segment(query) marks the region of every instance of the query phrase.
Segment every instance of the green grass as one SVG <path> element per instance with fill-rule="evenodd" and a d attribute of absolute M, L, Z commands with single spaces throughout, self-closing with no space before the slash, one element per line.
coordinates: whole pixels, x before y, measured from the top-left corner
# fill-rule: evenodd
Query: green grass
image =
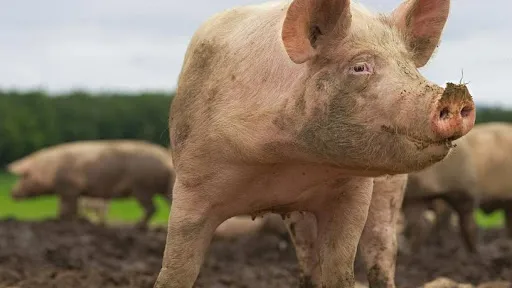
<path fill-rule="evenodd" d="M 13 201 L 9 192 L 16 179 L 14 176 L 0 173 L 0 218 L 12 217 L 21 220 L 39 220 L 51 218 L 56 218 L 59 204 L 57 196 L 46 196 L 18 201 Z M 113 200 L 110 206 L 108 216 L 108 221 L 113 222 L 134 222 L 139 220 L 143 215 L 143 211 L 136 200 L 132 198 L 118 200 Z M 157 210 L 151 221 L 152 225 L 162 225 L 167 223 L 169 208 L 168 203 L 160 196 L 156 196 L 154 200 Z"/>
<path fill-rule="evenodd" d="M 0 218 L 12 217 L 21 220 L 39 220 L 49 218 L 55 218 L 58 210 L 58 202 L 56 196 L 48 196 L 24 200 L 16 202 L 11 199 L 9 191 L 16 179 L 14 176 L 0 173 Z M 116 200 L 112 201 L 109 210 L 108 221 L 113 222 L 134 222 L 139 220 L 142 216 L 143 212 L 136 200 L 129 198 L 130 199 Z M 501 227 L 504 223 L 504 218 L 503 211 L 497 211 L 491 214 L 486 215 L 480 211 L 476 211 L 475 215 L 477 222 L 480 227 L 487 228 Z M 165 200 L 159 196 L 154 198 L 157 210 L 150 223 L 154 225 L 165 225 L 168 219 L 169 207 Z"/>
<path fill-rule="evenodd" d="M 487 215 L 480 211 L 476 211 L 475 215 L 477 223 L 480 227 L 489 228 L 496 228 L 503 227 L 505 222 L 504 212 L 503 210 L 499 210 Z"/>

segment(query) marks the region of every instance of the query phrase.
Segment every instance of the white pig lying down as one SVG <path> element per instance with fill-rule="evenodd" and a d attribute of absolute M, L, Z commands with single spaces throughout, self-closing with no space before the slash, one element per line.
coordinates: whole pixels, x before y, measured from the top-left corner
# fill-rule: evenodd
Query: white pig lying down
<path fill-rule="evenodd" d="M 12 189 L 12 198 L 21 199 L 51 194 L 59 195 L 60 202 L 60 219 L 65 220 L 74 220 L 77 216 L 78 199 L 82 196 L 93 198 L 110 199 L 130 197 L 135 197 L 145 211 L 145 217 L 136 225 L 140 228 L 146 228 L 149 220 L 156 210 L 152 200 L 154 195 L 163 195 L 171 205 L 173 183 L 175 178 L 171 155 L 166 148 L 142 140 L 95 140 L 91 141 L 81 141 L 65 143 L 42 149 L 11 163 L 6 167 L 12 173 L 21 177 Z"/>
<path fill-rule="evenodd" d="M 193 287 L 215 228 L 228 218 L 238 215 L 256 215 L 270 212 L 295 215 L 307 228 L 299 231 L 316 231 L 311 250 L 317 257 L 311 277 L 311 287 L 354 287 L 354 258 L 363 229 L 370 229 L 374 241 L 387 244 L 394 251 L 393 221 L 379 221 L 372 227 L 365 226 L 372 197 L 375 177 L 408 173 L 425 168 L 443 159 L 452 148 L 452 142 L 472 130 L 475 119 L 474 103 L 466 86 L 448 83 L 445 89 L 425 79 L 417 69 L 427 63 L 439 42 L 449 11 L 449 0 L 412 0 L 402 3 L 390 15 L 374 14 L 348 0 L 295 0 L 234 8 L 217 14 L 206 21 L 195 33 L 187 49 L 170 113 L 170 136 L 176 179 L 173 191 L 173 206 L 169 219 L 167 240 L 161 270 L 154 287 Z M 387 275 L 383 266 L 394 262 L 394 253 L 388 253 L 390 259 L 374 265 L 368 275 L 372 287 L 394 287 L 393 275 Z M 400 192 L 384 193 L 375 212 L 377 219 L 393 219 Z M 299 218 L 301 212 L 315 217 Z"/>

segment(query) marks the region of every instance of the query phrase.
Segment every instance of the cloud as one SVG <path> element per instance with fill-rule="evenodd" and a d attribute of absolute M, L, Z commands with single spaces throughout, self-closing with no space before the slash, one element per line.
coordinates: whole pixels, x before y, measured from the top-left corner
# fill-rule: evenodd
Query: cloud
<path fill-rule="evenodd" d="M 138 0 L 50 0 L 40 1 L 19 0 L 11 1 L 0 10 L 0 87 L 26 87 L 43 86 L 52 91 L 67 90 L 77 87 L 88 89 L 116 89 L 128 90 L 163 89 L 170 90 L 175 88 L 185 52 L 191 36 L 201 23 L 213 14 L 230 7 L 263 2 L 266 0 L 197 0 L 179 1 L 157 0 L 148 1 Z M 479 0 L 452 0 L 450 17 L 447 24 L 441 45 L 435 57 L 423 71 L 428 78 L 441 85 L 448 81 L 459 81 L 462 69 L 476 101 L 512 105 L 512 97 L 508 96 L 507 75 L 512 60 L 510 53 L 512 46 L 512 18 L 507 14 L 512 8 L 512 2 L 501 1 L 499 5 L 484 5 Z M 401 0 L 358 0 L 375 11 L 390 12 Z"/>
<path fill-rule="evenodd" d="M 508 106 L 512 105 L 512 95 L 510 91 L 507 87 L 510 77 L 508 71 L 512 64 L 512 56 L 509 51 L 512 51 L 512 39 L 507 36 L 511 32 L 504 30 L 496 30 L 487 32 L 483 31 L 471 34 L 467 38 L 455 40 L 446 40 L 441 43 L 440 48 L 432 60 L 423 71 L 428 78 L 441 85 L 447 82 L 459 82 L 463 73 L 464 77 L 462 82 L 469 82 L 468 86 L 475 100 L 479 103 L 499 104 Z"/>

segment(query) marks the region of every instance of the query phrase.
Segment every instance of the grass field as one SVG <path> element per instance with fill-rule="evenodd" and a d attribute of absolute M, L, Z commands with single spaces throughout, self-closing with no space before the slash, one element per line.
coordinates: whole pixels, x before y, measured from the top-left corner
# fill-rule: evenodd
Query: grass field
<path fill-rule="evenodd" d="M 16 202 L 11 199 L 9 191 L 16 180 L 15 176 L 0 173 L 0 218 L 12 217 L 21 220 L 38 220 L 48 218 L 55 218 L 58 210 L 58 202 L 56 197 L 52 196 L 48 196 Z M 115 222 L 133 222 L 138 220 L 143 214 L 142 210 L 134 199 L 128 199 L 124 200 L 113 200 L 109 210 L 108 221 Z M 475 214 L 475 216 L 480 227 L 499 227 L 503 225 L 504 221 L 504 216 L 502 210 L 486 216 L 478 210 Z M 156 225 L 164 225 L 167 223 L 169 208 L 165 200 L 159 196 L 154 199 L 157 211 L 152 219 L 151 224 Z"/>

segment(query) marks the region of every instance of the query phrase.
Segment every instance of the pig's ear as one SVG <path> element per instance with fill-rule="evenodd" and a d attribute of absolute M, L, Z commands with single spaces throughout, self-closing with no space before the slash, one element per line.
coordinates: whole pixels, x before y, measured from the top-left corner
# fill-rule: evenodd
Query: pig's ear
<path fill-rule="evenodd" d="M 282 28 L 282 40 L 287 53 L 292 61 L 298 64 L 304 63 L 316 55 L 318 49 L 325 40 L 330 37 L 344 37 L 351 24 L 350 0 L 294 0 L 290 5 L 287 11 Z"/>
<path fill-rule="evenodd" d="M 431 57 L 438 44 L 448 16 L 450 7 L 450 0 L 406 0 L 392 12 L 391 19 L 398 29 L 402 31 L 406 36 L 409 47 L 415 54 L 415 63 L 418 68 L 423 67 Z"/>

